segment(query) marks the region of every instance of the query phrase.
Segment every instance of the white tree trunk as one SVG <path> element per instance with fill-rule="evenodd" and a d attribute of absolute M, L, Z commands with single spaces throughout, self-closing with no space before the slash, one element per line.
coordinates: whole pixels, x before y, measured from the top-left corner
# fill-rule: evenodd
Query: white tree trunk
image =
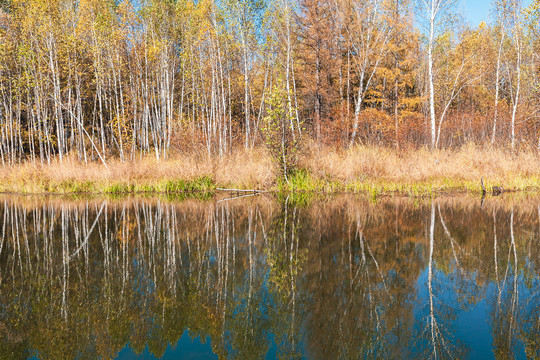
<path fill-rule="evenodd" d="M 429 98 L 430 116 L 431 138 L 431 148 L 434 149 L 436 140 L 436 120 L 435 116 L 434 93 L 434 86 L 433 63 L 433 48 L 434 42 L 435 20 L 436 11 L 435 4 L 435 0 L 431 0 L 430 27 L 430 31 L 428 49 L 428 65 L 429 87 Z"/>
<path fill-rule="evenodd" d="M 516 65 L 517 77 L 516 92 L 515 99 L 513 104 L 513 108 L 511 122 L 511 148 L 514 149 L 515 147 L 515 121 L 516 115 L 519 99 L 521 80 L 521 46 L 519 37 L 516 33 L 517 61 Z"/>
<path fill-rule="evenodd" d="M 499 98 L 500 80 L 500 63 L 503 44 L 504 36 L 504 32 L 501 31 L 501 37 L 499 45 L 497 61 L 496 78 L 495 100 L 494 109 L 494 114 L 492 134 L 491 143 L 493 145 L 495 141 L 496 131 L 497 127 L 498 105 Z"/>

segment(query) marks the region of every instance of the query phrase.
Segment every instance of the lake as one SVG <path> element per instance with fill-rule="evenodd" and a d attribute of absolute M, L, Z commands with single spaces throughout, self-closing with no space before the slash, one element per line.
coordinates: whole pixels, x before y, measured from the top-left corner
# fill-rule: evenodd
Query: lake
<path fill-rule="evenodd" d="M 540 358 L 540 196 L 506 194 L 482 200 L 469 196 L 420 199 L 383 197 L 375 201 L 359 196 L 337 196 L 312 199 L 296 195 L 261 195 L 234 199 L 182 200 L 171 198 L 127 198 L 122 199 L 2 196 L 0 202 L 0 358 L 5 359 L 331 359 L 401 359 L 438 358 L 479 359 Z"/>

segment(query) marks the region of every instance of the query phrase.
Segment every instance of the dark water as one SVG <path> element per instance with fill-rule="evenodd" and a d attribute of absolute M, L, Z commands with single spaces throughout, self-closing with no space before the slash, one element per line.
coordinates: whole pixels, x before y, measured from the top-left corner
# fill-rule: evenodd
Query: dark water
<path fill-rule="evenodd" d="M 432 200 L 382 199 L 374 203 L 361 198 L 345 197 L 309 201 L 291 198 L 257 197 L 218 202 L 131 199 L 123 200 L 70 200 L 9 197 L 0 198 L 0 359 L 168 359 L 267 358 L 350 359 L 463 358 L 478 359 L 539 358 L 540 354 L 540 198 L 488 198 L 483 205 L 474 198 L 441 198 Z"/>

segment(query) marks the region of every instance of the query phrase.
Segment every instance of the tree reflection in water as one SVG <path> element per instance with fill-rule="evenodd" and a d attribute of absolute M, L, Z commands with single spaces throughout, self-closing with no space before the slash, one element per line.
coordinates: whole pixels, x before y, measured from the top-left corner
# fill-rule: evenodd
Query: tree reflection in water
<path fill-rule="evenodd" d="M 263 197 L 217 202 L 139 200 L 59 200 L 4 197 L 0 209 L 0 304 L 0 358 L 21 359 L 33 356 L 44 359 L 89 358 L 114 358 L 127 345 L 139 354 L 146 348 L 158 358 L 188 330 L 191 336 L 211 340 L 212 351 L 222 358 L 263 358 L 274 348 L 278 358 L 463 358 L 475 353 L 476 341 L 487 343 L 495 358 L 539 357 L 539 281 L 538 276 L 540 217 L 538 199 L 513 200 L 488 199 L 482 207 L 469 199 L 440 199 L 421 201 L 406 199 L 386 199 L 374 204 L 360 198 L 342 197 L 305 203 L 291 197 L 279 200 Z M 484 307 L 490 332 L 473 341 L 464 336 L 459 319 Z"/>

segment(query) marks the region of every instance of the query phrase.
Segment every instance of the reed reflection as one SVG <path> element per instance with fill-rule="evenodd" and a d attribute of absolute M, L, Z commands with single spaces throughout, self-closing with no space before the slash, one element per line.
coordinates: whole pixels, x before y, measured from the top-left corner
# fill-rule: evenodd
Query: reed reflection
<path fill-rule="evenodd" d="M 171 344 L 176 344 L 185 331 L 211 341 L 212 350 L 222 358 L 263 358 L 275 350 L 277 358 L 444 358 L 473 356 L 475 347 L 461 334 L 459 318 L 483 305 L 487 309 L 490 347 L 494 357 L 502 358 L 538 355 L 539 311 L 538 277 L 540 208 L 534 199 L 514 204 L 497 201 L 476 204 L 467 199 L 438 199 L 422 202 L 405 199 L 388 199 L 375 204 L 359 199 L 344 197 L 305 204 L 291 197 L 280 199 L 257 197 L 212 203 L 141 200 L 39 201 L 5 197 L 0 208 L 2 227 L 0 242 L 0 357 L 18 359 L 34 356 L 44 359 L 114 357 L 127 345 L 140 354 L 146 347 L 159 359 Z"/>

